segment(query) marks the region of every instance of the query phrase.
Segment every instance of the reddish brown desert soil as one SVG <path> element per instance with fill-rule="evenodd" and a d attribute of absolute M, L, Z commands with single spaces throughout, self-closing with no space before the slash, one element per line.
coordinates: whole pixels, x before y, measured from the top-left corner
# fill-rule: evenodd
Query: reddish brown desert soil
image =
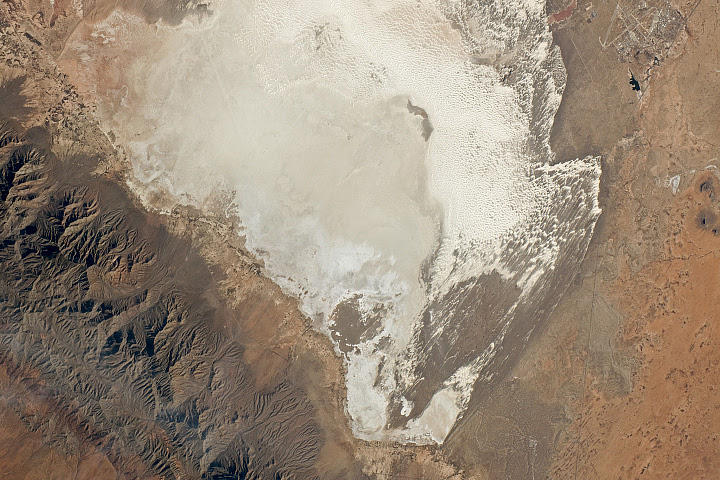
<path fill-rule="evenodd" d="M 583 280 L 592 283 L 595 298 L 587 321 L 592 342 L 593 312 L 600 309 L 598 302 L 609 302 L 622 318 L 614 337 L 618 349 L 633 358 L 628 394 L 617 394 L 604 386 L 602 369 L 587 367 L 583 391 L 574 406 L 577 417 L 568 430 L 569 441 L 559 451 L 549 477 L 553 478 L 611 479 L 720 478 L 720 324 L 720 226 L 717 222 L 720 148 L 720 79 L 719 66 L 720 12 L 717 2 L 703 1 L 684 10 L 685 15 L 693 12 L 684 31 L 684 41 L 667 61 L 652 71 L 634 119 L 631 135 L 616 145 L 607 158 L 605 216 L 587 263 L 594 273 Z M 676 175 L 680 178 L 676 196 L 669 181 Z"/>
<path fill-rule="evenodd" d="M 717 222 L 720 148 L 720 55 L 720 11 L 717 2 L 682 3 L 646 2 L 646 10 L 637 11 L 638 3 L 580 2 L 570 17 L 553 25 L 555 39 L 561 47 L 568 72 L 568 84 L 553 132 L 554 148 L 561 160 L 589 154 L 602 154 L 601 204 L 603 212 L 581 271 L 540 335 L 513 372 L 491 397 L 473 406 L 444 446 L 451 459 L 469 470 L 473 466 L 490 478 L 613 479 L 671 479 L 720 478 L 720 398 L 715 390 L 720 383 L 717 318 L 720 268 L 720 226 Z M 683 27 L 677 32 L 668 29 L 651 44 L 640 45 L 625 41 L 632 15 L 648 20 L 662 8 Z M 550 12 L 565 12 L 572 4 L 550 1 Z M 631 76 L 639 81 L 641 91 L 632 90 Z M 601 44 L 606 36 L 623 42 Z"/>

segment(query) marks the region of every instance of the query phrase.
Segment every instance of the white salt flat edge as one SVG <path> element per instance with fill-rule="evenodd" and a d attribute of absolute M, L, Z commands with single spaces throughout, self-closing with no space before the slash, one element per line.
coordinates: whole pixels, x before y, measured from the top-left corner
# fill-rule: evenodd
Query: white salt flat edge
<path fill-rule="evenodd" d="M 329 315 L 341 300 L 361 293 L 368 309 L 379 303 L 390 306 L 382 332 L 348 357 L 348 410 L 357 436 L 440 443 L 465 408 L 474 380 L 461 382 L 453 376 L 438 391 L 424 413 L 399 432 L 385 431 L 387 404 L 398 387 L 391 379 L 396 360 L 408 346 L 419 313 L 429 299 L 418 280 L 421 261 L 435 252 L 429 295 L 435 299 L 463 280 L 496 270 L 508 279 L 517 274 L 500 260 L 505 241 L 522 235 L 533 255 L 519 282 L 526 292 L 552 267 L 565 239 L 562 229 L 543 246 L 531 238 L 535 228 L 553 214 L 545 208 L 565 181 L 599 173 L 599 165 L 581 161 L 545 168 L 555 169 L 545 182 L 536 180 L 535 165 L 551 159 L 536 158 L 522 147 L 531 132 L 517 90 L 500 82 L 496 69 L 468 62 L 467 46 L 442 13 L 453 3 L 421 2 L 337 2 L 322 0 L 287 3 L 269 1 L 216 3 L 216 14 L 208 21 L 169 28 L 160 26 L 153 35 L 161 48 L 141 54 L 128 70 L 128 94 L 119 108 L 101 104 L 104 125 L 113 130 L 128 151 L 134 167 L 134 187 L 146 202 L 152 203 L 152 191 L 162 190 L 182 202 L 201 206 L 219 188 L 234 189 L 247 245 L 263 260 L 271 277 L 287 292 L 299 298 L 301 309 L 329 334 Z M 513 23 L 492 22 L 493 11 L 522 22 L 544 22 L 542 2 L 489 2 L 486 42 L 499 52 L 518 41 L 519 31 Z M 126 15 L 115 14 L 96 28 L 104 47 L 138 42 L 133 31 L 142 28 Z M 528 74 L 559 52 L 550 48 L 550 35 L 544 34 L 530 48 Z M 406 99 L 426 110 L 434 130 L 427 145 L 420 137 L 419 119 L 401 111 Z M 562 85 L 556 85 L 544 94 L 550 120 L 558 107 Z M 386 376 L 375 388 L 379 362 L 385 362 Z M 478 373 L 467 365 L 460 376 L 468 380 Z M 382 336 L 392 339 L 388 348 L 377 349 Z M 455 252 L 464 252 L 464 262 L 456 263 Z M 376 219 L 388 225 L 375 229 Z"/>

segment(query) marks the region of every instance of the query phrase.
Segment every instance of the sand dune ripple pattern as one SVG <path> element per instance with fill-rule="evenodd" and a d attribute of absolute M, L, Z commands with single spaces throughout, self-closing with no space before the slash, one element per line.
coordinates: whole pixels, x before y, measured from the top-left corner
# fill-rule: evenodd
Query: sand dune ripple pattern
<path fill-rule="evenodd" d="M 221 191 L 231 191 L 247 246 L 264 261 L 267 274 L 295 297 L 316 328 L 327 333 L 347 362 L 347 408 L 356 436 L 367 439 L 390 439 L 423 443 L 442 442 L 468 405 L 473 391 L 480 392 L 506 373 L 534 331 L 557 302 L 586 249 L 599 212 L 597 196 L 600 167 L 596 157 L 556 164 L 548 138 L 565 84 L 565 69 L 546 25 L 543 1 L 436 1 L 228 0 L 211 4 L 211 14 L 170 27 L 159 24 L 149 27 L 131 15 L 118 12 L 70 42 L 66 53 L 87 85 L 107 81 L 98 59 L 122 55 L 128 64 L 115 73 L 114 86 L 98 91 L 98 118 L 129 156 L 133 166 L 133 187 L 150 206 L 169 209 L 173 203 L 189 203 L 208 209 Z"/>

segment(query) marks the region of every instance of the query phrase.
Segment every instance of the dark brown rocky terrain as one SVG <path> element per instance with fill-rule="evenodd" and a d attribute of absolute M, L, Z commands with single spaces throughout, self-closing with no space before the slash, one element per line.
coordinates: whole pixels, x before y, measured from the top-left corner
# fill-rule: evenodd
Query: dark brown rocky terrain
<path fill-rule="evenodd" d="M 137 211 L 117 182 L 92 174 L 98 159 L 70 150 L 58 155 L 49 148 L 50 133 L 39 128 L 20 133 L 5 125 L 0 132 L 0 199 L 3 203 L 0 248 L 0 316 L 2 320 L 1 361 L 8 375 L 32 396 L 15 396 L 14 409 L 24 410 L 33 396 L 52 406 L 49 419 L 39 419 L 35 428 L 62 435 L 66 431 L 102 451 L 129 476 L 159 475 L 186 478 L 269 478 L 308 478 L 322 442 L 313 418 L 313 409 L 301 390 L 289 383 L 276 381 L 258 389 L 249 368 L 241 361 L 245 349 L 220 331 L 224 313 L 213 293 L 213 282 L 204 261 L 185 242 L 169 234 L 148 215 Z M 69 448 L 61 442 L 51 446 Z"/>

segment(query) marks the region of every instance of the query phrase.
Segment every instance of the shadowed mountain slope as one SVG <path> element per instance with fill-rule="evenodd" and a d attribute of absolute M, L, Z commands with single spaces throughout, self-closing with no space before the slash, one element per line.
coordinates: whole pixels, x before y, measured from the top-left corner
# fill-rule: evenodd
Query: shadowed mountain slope
<path fill-rule="evenodd" d="M 3 124 L 0 137 L 0 359 L 12 376 L 34 392 L 34 398 L 54 405 L 47 422 L 66 422 L 78 437 L 92 443 L 135 476 L 157 474 L 170 478 L 314 478 L 313 463 L 322 441 L 312 418 L 313 410 L 300 389 L 280 380 L 260 392 L 242 359 L 243 349 L 217 330 L 218 299 L 212 297 L 213 285 L 206 265 L 185 242 L 176 238 L 132 205 L 124 191 L 113 181 L 91 175 L 98 159 L 71 153 L 57 155 L 49 149 L 47 132 L 37 129 L 21 135 Z"/>

